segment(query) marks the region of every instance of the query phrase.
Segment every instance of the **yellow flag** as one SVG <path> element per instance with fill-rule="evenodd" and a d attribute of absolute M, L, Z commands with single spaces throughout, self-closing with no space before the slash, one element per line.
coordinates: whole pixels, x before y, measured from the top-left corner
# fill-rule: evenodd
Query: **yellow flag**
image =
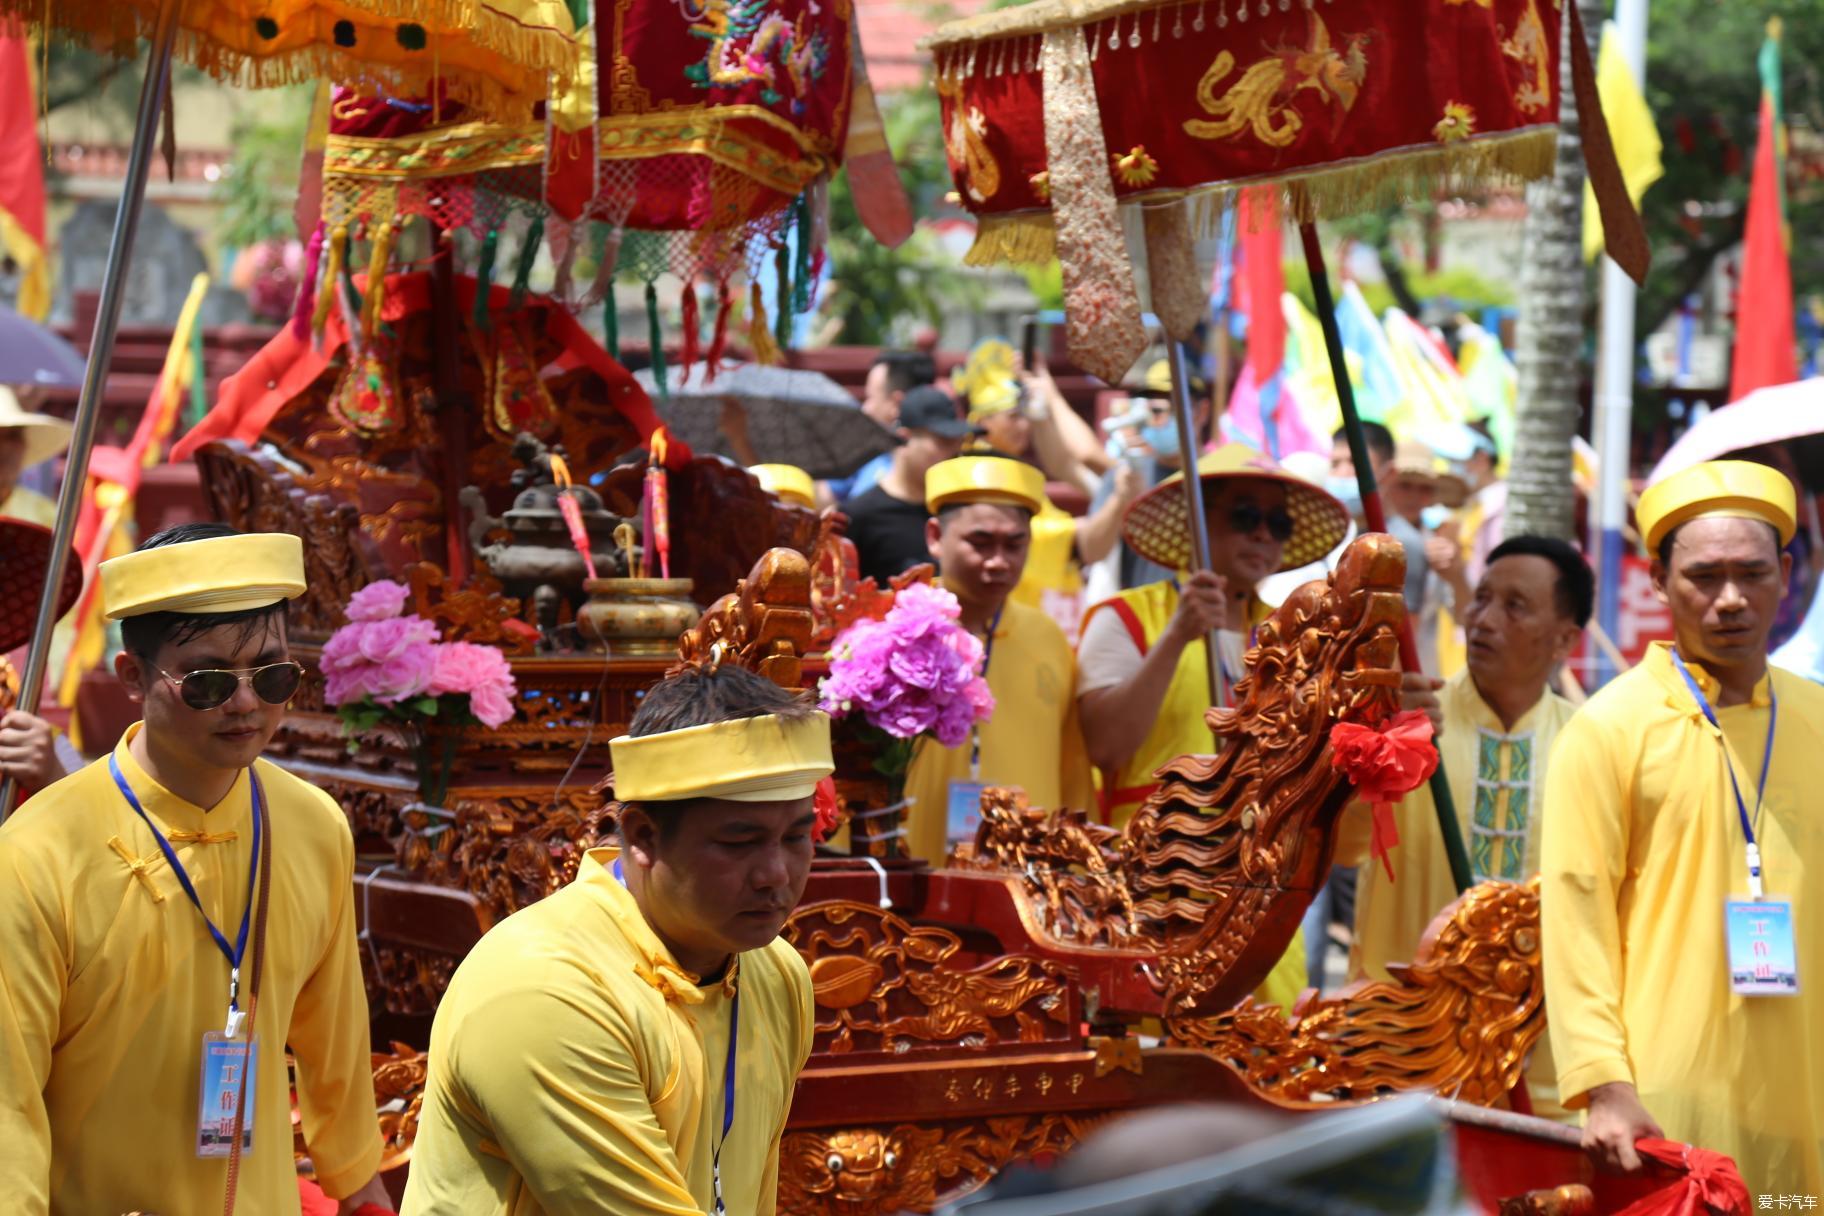
<path fill-rule="evenodd" d="M 1663 175 L 1662 144 L 1650 109 L 1619 46 L 1616 28 L 1612 22 L 1605 24 L 1597 70 L 1598 91 L 1616 155 L 1629 197 L 1637 209 L 1647 189 Z M 1584 194 L 1583 247 L 1586 262 L 1594 260 L 1603 248 L 1603 233 L 1594 194 L 1586 181 Z"/>

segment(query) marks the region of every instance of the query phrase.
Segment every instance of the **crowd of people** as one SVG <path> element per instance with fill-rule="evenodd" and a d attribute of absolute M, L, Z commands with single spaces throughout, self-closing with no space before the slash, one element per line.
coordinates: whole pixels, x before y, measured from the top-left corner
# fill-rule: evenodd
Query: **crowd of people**
<path fill-rule="evenodd" d="M 1595 580 L 1578 549 L 1554 537 L 1503 536 L 1493 444 L 1455 463 L 1370 427 L 1367 440 L 1408 558 L 1406 596 L 1432 666 L 1402 676 L 1402 706 L 1428 714 L 1476 880 L 1541 881 L 1540 951 L 1550 1028 L 1526 1069 L 1535 1110 L 1584 1122 L 1584 1144 L 1609 1168 L 1635 1169 L 1639 1139 L 1661 1135 L 1733 1155 L 1754 1192 L 1824 1193 L 1824 1020 L 1799 976 L 1824 964 L 1824 915 L 1803 884 L 1824 843 L 1803 788 L 1812 748 L 1824 749 L 1824 688 L 1768 665 L 1769 637 L 1789 582 L 1799 502 L 1786 474 L 1745 460 L 1704 463 L 1646 489 L 1637 518 L 1676 637 L 1579 706 L 1559 679 L 1591 619 Z M 122 632 L 114 670 L 143 717 L 107 756 L 83 766 L 45 757 L 48 726 L 19 714 L 0 721 L 0 769 L 37 792 L 0 830 L 0 1078 L 0 1188 L 19 1212 L 200 1211 L 238 1184 L 249 1211 L 287 1210 L 294 1197 L 289 1051 L 302 1136 L 323 1189 L 351 1216 L 366 1202 L 383 1206 L 348 823 L 330 796 L 262 757 L 303 674 L 286 637 L 285 605 L 306 589 L 298 538 L 185 524 L 100 567 L 101 608 Z M 805 961 L 779 935 L 810 873 L 815 785 L 833 771 L 829 721 L 798 694 L 711 657 L 654 686 L 611 751 L 616 840 L 588 854 L 574 883 L 493 929 L 455 970 L 432 1029 L 427 1083 L 404 1212 L 771 1212 L 792 1085 L 811 1049 L 815 1002 Z M 1207 726 L 1212 642 L 1221 700 L 1233 696 L 1254 631 L 1294 578 L 1322 573 L 1363 525 L 1339 460 L 1295 469 L 1215 435 L 1184 453 L 1157 390 L 1138 392 L 1119 441 L 1104 445 L 1038 368 L 941 387 L 929 360 L 891 356 L 874 367 L 865 406 L 899 440 L 887 458 L 839 488 L 781 466 L 761 471 L 778 493 L 804 505 L 841 503 L 865 575 L 883 580 L 929 562 L 982 646 L 996 712 L 957 747 L 921 744 L 908 775 L 910 849 L 935 865 L 969 832 L 984 787 L 1018 786 L 1036 806 L 1082 807 L 1118 827 L 1147 799 L 1166 760 L 1223 746 Z M 1398 805 L 1394 875 L 1366 865 L 1367 807 L 1344 816 L 1328 905 L 1256 994 L 1291 1009 L 1341 926 L 1350 979 L 1392 980 L 1456 892 L 1431 795 L 1421 787 Z M 1198 570 L 1180 480 L 1188 469 L 1200 481 L 1211 560 Z M 0 513 L 16 490 L 21 427 L 0 427 Z M 1116 583 L 1081 612 L 1058 607 L 1090 597 L 1100 571 Z"/>

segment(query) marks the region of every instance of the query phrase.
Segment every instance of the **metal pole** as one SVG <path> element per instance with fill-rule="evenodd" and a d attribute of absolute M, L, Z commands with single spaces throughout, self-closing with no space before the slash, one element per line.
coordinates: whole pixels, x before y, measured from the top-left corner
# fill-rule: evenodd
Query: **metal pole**
<path fill-rule="evenodd" d="M 1636 284 L 1612 259 L 1603 258 L 1599 354 L 1595 395 L 1595 427 L 1599 482 L 1592 530 L 1596 538 L 1600 626 L 1612 638 L 1620 635 L 1620 592 L 1626 547 L 1623 534 L 1627 516 L 1626 494 L 1631 456 L 1630 435 L 1635 342 Z M 1618 47 L 1638 83 L 1643 83 L 1648 0 L 1618 0 L 1615 18 Z M 1620 673 L 1606 652 L 1598 650 L 1595 688 Z"/>
<path fill-rule="evenodd" d="M 1362 500 L 1368 531 L 1385 532 L 1386 521 L 1349 375 L 1321 245 L 1313 223 L 1301 223 L 1300 231 L 1308 268 Z M 1448 783 L 1441 765 L 1433 772 L 1430 782 L 1439 828 L 1455 886 L 1460 894 L 1473 884 L 1473 876 Z M 1410 672 L 1422 672 L 1410 617 L 1402 621 L 1399 640 L 1402 668 Z"/>
<path fill-rule="evenodd" d="M 1178 436 L 1186 509 L 1189 519 L 1196 570 L 1207 571 L 1211 569 L 1210 547 L 1199 474 L 1192 401 L 1190 395 L 1188 370 L 1182 344 L 1168 335 L 1166 341 L 1172 384 L 1172 399 Z M 1206 638 L 1206 658 L 1208 685 L 1212 706 L 1226 706 L 1228 699 L 1226 684 L 1221 671 L 1218 631 L 1212 631 Z"/>
<path fill-rule="evenodd" d="M 118 328 L 120 312 L 157 132 L 169 86 L 171 63 L 178 23 L 179 0 L 162 0 L 150 44 L 150 55 L 139 103 L 125 181 L 115 223 L 59 496 L 51 552 L 17 704 L 18 710 L 31 715 L 37 711 L 49 655 L 49 644 L 57 618 L 58 596 L 86 484 L 87 470 Z M 11 812 L 17 782 L 9 777 L 0 782 L 0 818 Z"/>

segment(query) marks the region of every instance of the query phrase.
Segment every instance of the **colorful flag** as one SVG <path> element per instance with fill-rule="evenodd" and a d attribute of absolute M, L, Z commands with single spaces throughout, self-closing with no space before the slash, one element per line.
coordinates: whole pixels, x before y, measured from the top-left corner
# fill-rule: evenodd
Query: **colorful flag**
<path fill-rule="evenodd" d="M 8 24 L 0 20 L 0 249 L 18 265 L 21 274 L 15 309 L 32 320 L 43 321 L 51 306 L 51 277 L 46 245 L 46 209 L 42 150 L 38 138 L 31 59 L 25 40 Z"/>
<path fill-rule="evenodd" d="M 1780 73 L 1780 19 L 1770 19 L 1758 62 L 1762 83 L 1759 134 L 1750 191 L 1736 314 L 1736 338 L 1729 400 L 1738 401 L 1756 388 L 1798 380 L 1793 295 L 1786 234 L 1784 185 L 1786 143 Z"/>
<path fill-rule="evenodd" d="M 1662 143 L 1651 111 L 1641 91 L 1640 84 L 1621 49 L 1615 24 L 1609 21 L 1604 28 L 1597 68 L 1597 87 L 1620 171 L 1629 197 L 1637 210 L 1647 189 L 1663 175 Z M 1600 215 L 1592 186 L 1586 181 L 1584 192 L 1583 223 L 1583 248 L 1585 261 L 1593 261 L 1602 250 L 1604 239 Z"/>
<path fill-rule="evenodd" d="M 1242 274 L 1249 320 L 1247 366 L 1258 389 L 1259 413 L 1265 426 L 1265 450 L 1276 460 L 1282 456 L 1278 418 L 1280 410 L 1287 334 L 1279 304 L 1284 289 L 1282 228 L 1276 195 L 1269 187 L 1241 191 L 1238 223 L 1243 264 Z"/>
<path fill-rule="evenodd" d="M 165 363 L 132 438 L 126 448 L 98 444 L 91 453 L 85 498 L 76 524 L 75 549 L 84 564 L 84 591 L 73 612 L 77 632 L 62 673 L 58 697 L 60 705 L 72 706 L 83 675 L 101 662 L 105 652 L 105 623 L 101 614 L 96 571 L 101 562 L 130 550 L 133 502 L 144 470 L 159 462 L 195 385 L 204 379 L 199 347 L 191 338 L 199 332 L 198 315 L 209 285 L 208 275 L 196 275 L 172 335 Z"/>

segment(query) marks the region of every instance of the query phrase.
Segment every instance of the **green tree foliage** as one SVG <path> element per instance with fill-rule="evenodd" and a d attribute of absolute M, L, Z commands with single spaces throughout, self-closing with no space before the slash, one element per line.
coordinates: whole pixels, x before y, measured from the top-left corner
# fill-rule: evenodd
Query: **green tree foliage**
<path fill-rule="evenodd" d="M 983 292 L 975 280 L 961 269 L 932 232 L 922 227 L 898 249 L 886 249 L 869 234 L 858 217 L 846 174 L 839 174 L 831 186 L 828 255 L 832 269 L 831 289 L 823 310 L 837 322 L 832 341 L 854 345 L 906 344 L 920 326 L 938 326 L 945 314 L 977 307 Z M 934 89 L 923 88 L 880 97 L 887 138 L 916 216 L 924 219 L 940 209 L 951 184 L 944 152 L 939 102 Z"/>
<path fill-rule="evenodd" d="M 1808 235 L 1824 230 L 1824 195 L 1816 170 L 1824 166 L 1824 81 L 1818 65 L 1824 62 L 1824 0 L 1779 0 L 1775 3 L 1717 3 L 1713 0 L 1651 0 L 1645 93 L 1664 144 L 1665 176 L 1648 191 L 1641 206 L 1654 252 L 1653 268 L 1641 297 L 1637 329 L 1644 334 L 1664 323 L 1686 295 L 1700 288 L 1718 258 L 1741 240 L 1758 126 L 1760 87 L 1755 61 L 1770 15 L 1784 18 L 1783 91 L 1792 144 L 1788 192 L 1794 286 L 1801 295 L 1824 290 L 1824 252 Z"/>
<path fill-rule="evenodd" d="M 237 117 L 231 132 L 233 155 L 216 187 L 215 197 L 222 207 L 216 238 L 226 247 L 243 249 L 267 240 L 295 237 L 294 207 L 297 202 L 301 156 L 311 112 L 313 85 L 303 84 L 269 92 L 257 109 Z"/>

